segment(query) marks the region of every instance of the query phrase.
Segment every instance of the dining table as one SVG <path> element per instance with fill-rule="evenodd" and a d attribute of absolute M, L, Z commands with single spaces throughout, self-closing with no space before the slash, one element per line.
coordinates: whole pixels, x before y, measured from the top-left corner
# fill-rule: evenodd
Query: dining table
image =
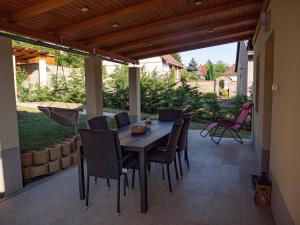
<path fill-rule="evenodd" d="M 148 209 L 148 200 L 147 177 L 147 152 L 152 149 L 158 146 L 168 137 L 172 130 L 173 122 L 159 121 L 152 121 L 151 127 L 144 133 L 140 134 L 132 134 L 132 126 L 137 125 L 145 124 L 144 122 L 140 121 L 135 123 L 125 126 L 121 128 L 117 129 L 118 135 L 120 141 L 120 145 L 123 151 L 133 152 L 137 152 L 139 156 L 139 174 L 140 196 L 140 209 L 142 213 L 146 213 Z M 81 200 L 85 199 L 85 189 L 84 166 L 84 151 L 81 146 L 77 154 L 79 154 L 78 167 L 79 191 Z"/>

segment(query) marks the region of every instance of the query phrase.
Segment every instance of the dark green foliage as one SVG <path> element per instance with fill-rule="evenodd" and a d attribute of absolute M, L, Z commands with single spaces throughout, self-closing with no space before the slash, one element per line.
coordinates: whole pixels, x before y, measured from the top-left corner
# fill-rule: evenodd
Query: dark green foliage
<path fill-rule="evenodd" d="M 216 75 L 214 70 L 214 66 L 211 62 L 211 64 L 208 64 L 208 70 L 207 74 L 205 78 L 207 80 L 214 80 L 216 79 Z"/>
<path fill-rule="evenodd" d="M 220 61 L 216 61 L 218 62 L 214 64 L 215 77 L 217 78 L 222 75 L 225 71 L 227 67 L 227 66 L 224 62 Z"/>
<path fill-rule="evenodd" d="M 198 65 L 195 59 L 193 58 L 192 58 L 188 65 L 187 70 L 190 72 L 197 72 L 198 70 Z"/>
<path fill-rule="evenodd" d="M 220 61 L 214 64 L 209 59 L 206 64 L 206 65 L 208 68 L 208 72 L 205 78 L 207 80 L 214 80 L 220 76 L 224 73 L 227 67 L 227 66 L 224 62 Z"/>
<path fill-rule="evenodd" d="M 82 71 L 73 71 L 70 76 L 66 81 L 66 86 L 64 83 L 64 77 L 60 76 L 52 75 L 51 82 L 53 87 L 48 87 L 46 86 L 42 87 L 38 85 L 33 86 L 29 85 L 28 87 L 22 87 L 18 93 L 20 101 L 36 102 L 51 101 L 59 101 L 75 103 L 85 103 L 84 75 Z"/>
<path fill-rule="evenodd" d="M 112 107 L 118 109 L 128 109 L 128 103 L 129 99 L 128 94 L 128 66 L 121 66 L 116 69 L 112 75 L 111 73 L 110 79 L 106 81 L 105 85 L 104 86 L 104 105 L 110 107 Z"/>

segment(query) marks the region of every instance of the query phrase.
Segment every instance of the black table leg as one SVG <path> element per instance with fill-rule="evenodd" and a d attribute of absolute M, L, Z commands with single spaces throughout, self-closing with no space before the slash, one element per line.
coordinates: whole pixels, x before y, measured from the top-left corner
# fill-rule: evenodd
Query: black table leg
<path fill-rule="evenodd" d="M 148 209 L 148 202 L 147 183 L 147 168 L 146 155 L 146 151 L 140 151 L 139 156 L 140 160 L 140 168 L 139 172 L 140 186 L 140 193 L 141 197 L 140 202 L 141 200 L 141 211 L 142 213 L 146 213 Z"/>
<path fill-rule="evenodd" d="M 79 189 L 80 199 L 83 200 L 85 199 L 85 187 L 84 170 L 84 166 L 83 151 L 81 147 L 78 151 L 78 173 Z"/>

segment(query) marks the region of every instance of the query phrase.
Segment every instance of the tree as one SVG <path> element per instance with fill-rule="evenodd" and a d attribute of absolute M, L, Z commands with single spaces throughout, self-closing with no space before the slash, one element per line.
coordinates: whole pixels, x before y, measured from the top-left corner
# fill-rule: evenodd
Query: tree
<path fill-rule="evenodd" d="M 173 53 L 171 54 L 173 58 L 175 58 L 178 62 L 182 63 L 182 59 L 179 53 Z"/>
<path fill-rule="evenodd" d="M 216 78 L 214 67 L 214 64 L 210 63 L 209 65 L 208 63 L 208 72 L 205 78 L 207 80 L 215 80 Z"/>
<path fill-rule="evenodd" d="M 192 58 L 188 65 L 187 70 L 190 72 L 194 72 L 198 71 L 198 65 L 195 59 L 193 58 Z"/>
<path fill-rule="evenodd" d="M 215 63 L 214 66 L 215 74 L 216 78 L 217 78 L 222 75 L 225 71 L 227 67 L 227 65 L 222 61 L 217 61 L 216 65 Z"/>

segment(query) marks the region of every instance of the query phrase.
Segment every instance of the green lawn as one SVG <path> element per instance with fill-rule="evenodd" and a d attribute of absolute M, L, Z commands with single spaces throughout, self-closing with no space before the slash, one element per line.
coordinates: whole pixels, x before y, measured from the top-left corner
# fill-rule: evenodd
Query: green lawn
<path fill-rule="evenodd" d="M 73 128 L 64 127 L 49 119 L 46 115 L 35 109 L 31 108 L 22 107 L 18 107 L 18 117 L 19 133 L 21 150 L 25 151 L 42 148 L 49 146 L 74 135 L 74 131 Z M 202 123 L 192 122 L 190 129 L 201 129 L 206 125 Z M 79 128 L 83 128 L 86 127 L 86 116 L 80 114 L 80 124 Z M 113 118 L 108 118 L 109 128 L 116 128 L 116 124 Z M 244 138 L 250 138 L 250 131 L 241 131 L 241 136 Z M 157 115 L 142 114 L 144 118 L 150 118 L 153 120 L 157 119 Z M 114 112 L 114 110 L 106 110 L 104 111 Z M 228 134 L 224 136 L 231 137 Z"/>

